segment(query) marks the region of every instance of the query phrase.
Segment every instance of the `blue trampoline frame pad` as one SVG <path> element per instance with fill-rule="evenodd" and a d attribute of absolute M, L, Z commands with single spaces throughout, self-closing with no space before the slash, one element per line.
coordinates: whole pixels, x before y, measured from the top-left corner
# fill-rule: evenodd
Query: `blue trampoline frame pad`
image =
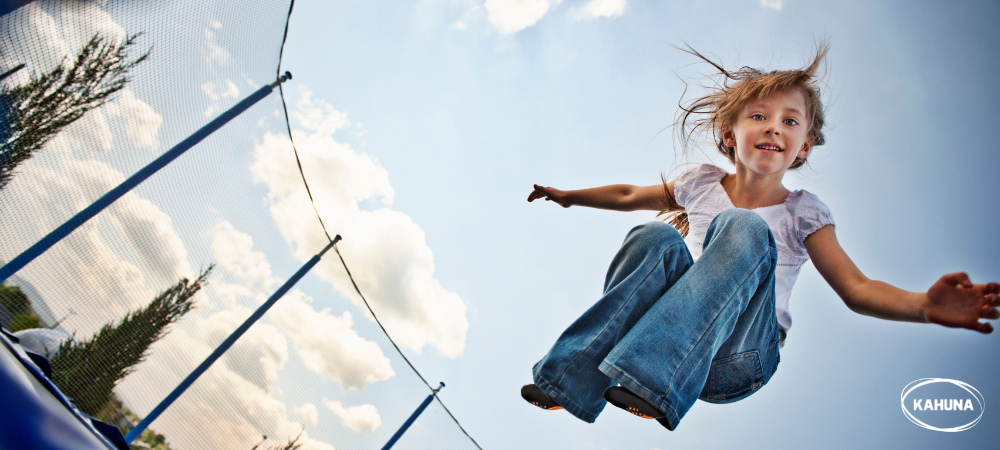
<path fill-rule="evenodd" d="M 59 390 L 18 343 L 16 338 L 3 329 L 0 335 L 4 348 L 0 350 L 0 449 L 38 450 L 63 449 L 121 449 L 124 439 L 117 445 L 99 431 L 98 427 L 106 428 L 111 426 L 95 420 L 77 408 L 74 403 Z"/>

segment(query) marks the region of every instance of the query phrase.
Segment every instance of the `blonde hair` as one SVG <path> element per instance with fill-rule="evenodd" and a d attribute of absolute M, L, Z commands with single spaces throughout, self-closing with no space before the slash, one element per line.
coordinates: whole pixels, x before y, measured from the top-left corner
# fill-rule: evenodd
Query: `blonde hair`
<path fill-rule="evenodd" d="M 714 67 L 722 79 L 712 92 L 680 105 L 680 114 L 674 126 L 679 126 L 679 132 L 685 152 L 698 134 L 710 130 L 718 151 L 735 164 L 735 148 L 725 145 L 724 130 L 732 128 L 743 108 L 752 101 L 767 97 L 773 94 L 797 88 L 804 94 L 808 123 L 807 142 L 813 146 L 824 145 L 825 137 L 822 131 L 825 121 L 818 83 L 820 79 L 817 74 L 829 50 L 828 42 L 819 44 L 812 62 L 806 68 L 791 70 L 778 70 L 767 72 L 745 66 L 734 72 L 728 70 L 690 47 L 679 49 L 701 59 Z M 686 237 L 689 227 L 686 213 L 666 188 L 666 179 L 663 175 L 664 192 L 661 201 L 664 205 L 659 215 L 668 214 L 666 220 Z M 798 169 L 806 163 L 805 159 L 796 158 L 788 169 Z"/>

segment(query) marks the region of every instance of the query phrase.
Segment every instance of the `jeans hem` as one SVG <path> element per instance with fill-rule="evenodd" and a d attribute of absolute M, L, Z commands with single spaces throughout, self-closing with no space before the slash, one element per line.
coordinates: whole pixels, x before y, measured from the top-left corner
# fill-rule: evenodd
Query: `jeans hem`
<path fill-rule="evenodd" d="M 657 420 L 667 428 L 667 429 L 673 431 L 680 419 L 680 417 L 671 405 L 669 400 L 659 396 L 638 381 L 610 362 L 604 361 L 599 365 L 599 370 L 625 388 L 647 401 L 666 416 L 662 419 Z"/>
<path fill-rule="evenodd" d="M 545 393 L 568 412 L 574 416 L 588 423 L 594 423 L 600 411 L 593 413 L 575 403 L 557 387 L 549 383 L 543 378 L 536 376 L 534 381 L 537 386 Z"/>

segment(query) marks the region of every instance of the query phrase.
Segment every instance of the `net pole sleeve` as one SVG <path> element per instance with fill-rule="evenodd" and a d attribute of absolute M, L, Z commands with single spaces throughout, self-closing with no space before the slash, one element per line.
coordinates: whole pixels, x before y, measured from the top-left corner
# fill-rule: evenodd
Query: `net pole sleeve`
<path fill-rule="evenodd" d="M 445 386 L 443 382 L 441 382 L 439 387 L 433 390 L 409 418 L 404 423 L 400 428 L 380 450 L 389 450 L 400 438 L 434 399 L 437 392 Z"/>
<path fill-rule="evenodd" d="M 272 92 L 274 87 L 291 78 L 291 74 L 287 72 L 272 84 L 264 86 L 229 109 L 163 154 L 74 216 L 2 267 L 0 267 L 0 282 L 4 281 L 73 231 L 158 171 L 195 145 Z"/>
<path fill-rule="evenodd" d="M 290 289 L 314 266 L 318 263 L 324 253 L 336 244 L 342 238 L 338 235 L 328 243 L 324 249 L 309 260 L 264 303 L 235 330 L 163 400 L 125 436 L 126 442 L 130 443 L 134 440 L 168 407 L 225 352 Z"/>

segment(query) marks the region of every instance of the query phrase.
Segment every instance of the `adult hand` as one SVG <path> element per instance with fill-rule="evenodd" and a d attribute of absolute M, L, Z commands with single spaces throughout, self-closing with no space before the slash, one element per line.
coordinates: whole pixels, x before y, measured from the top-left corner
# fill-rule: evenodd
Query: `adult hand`
<path fill-rule="evenodd" d="M 555 188 L 542 186 L 536 184 L 533 185 L 534 189 L 529 195 L 528 200 L 530 203 L 536 199 L 543 198 L 548 201 L 552 201 L 566 208 L 570 207 L 572 205 L 567 198 L 566 192 Z"/>
<path fill-rule="evenodd" d="M 993 329 L 992 324 L 979 322 L 979 319 L 993 320 L 1000 318 L 1000 313 L 997 309 L 1000 304 L 1000 284 L 993 282 L 982 284 L 973 284 L 966 273 L 952 273 L 942 276 L 928 291 L 923 313 L 928 321 L 949 327 L 965 328 L 978 331 L 985 334 L 991 333 Z"/>

